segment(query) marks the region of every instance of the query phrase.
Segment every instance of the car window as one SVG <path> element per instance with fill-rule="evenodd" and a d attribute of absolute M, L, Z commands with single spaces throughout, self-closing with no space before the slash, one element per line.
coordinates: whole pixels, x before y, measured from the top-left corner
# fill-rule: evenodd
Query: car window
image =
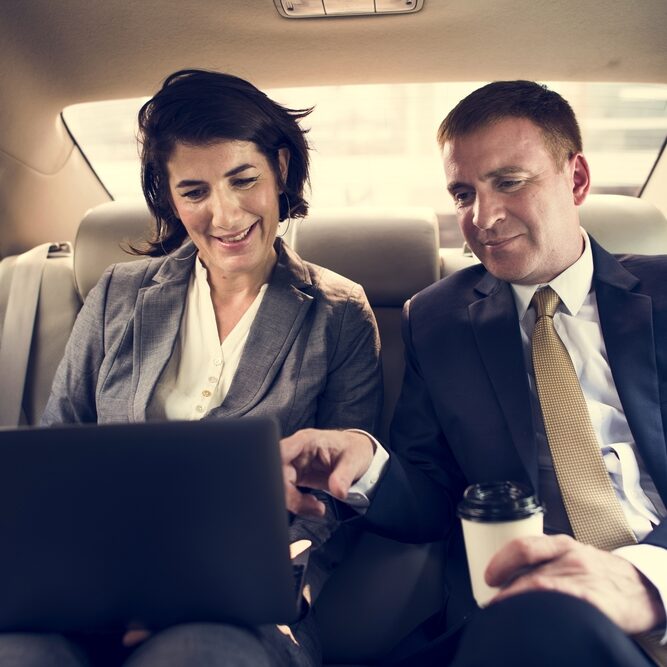
<path fill-rule="evenodd" d="M 479 86 L 482 82 L 305 87 L 266 90 L 269 96 L 292 108 L 315 107 L 313 113 L 304 120 L 304 126 L 310 128 L 309 139 L 313 146 L 311 206 L 402 206 L 425 205 L 435 209 L 440 220 L 442 246 L 456 246 L 462 241 L 454 217 L 453 205 L 446 191 L 435 136 L 439 123 L 456 102 Z M 667 132 L 667 85 L 556 82 L 547 84 L 570 101 L 581 123 L 585 151 L 591 167 L 594 192 L 636 195 L 648 176 Z M 62 114 L 68 127 L 108 191 L 116 199 L 141 196 L 136 138 L 136 113 L 146 98 L 80 104 L 66 108 Z"/>

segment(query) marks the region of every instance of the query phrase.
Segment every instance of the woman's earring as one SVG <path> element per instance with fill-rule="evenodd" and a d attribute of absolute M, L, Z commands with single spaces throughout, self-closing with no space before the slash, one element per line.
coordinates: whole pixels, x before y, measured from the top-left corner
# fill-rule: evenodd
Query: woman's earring
<path fill-rule="evenodd" d="M 282 238 L 288 233 L 291 223 L 291 208 L 288 196 L 284 190 L 280 195 L 284 195 L 286 200 L 287 206 L 287 225 L 282 233 L 276 235 L 280 238 Z"/>

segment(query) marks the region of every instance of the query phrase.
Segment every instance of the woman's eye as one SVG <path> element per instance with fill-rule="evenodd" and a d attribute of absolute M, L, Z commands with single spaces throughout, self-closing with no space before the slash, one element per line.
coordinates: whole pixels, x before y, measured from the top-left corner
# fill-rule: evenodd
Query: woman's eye
<path fill-rule="evenodd" d="M 252 187 L 257 181 L 259 177 L 251 177 L 245 178 L 235 179 L 232 184 L 235 187 L 242 189 L 246 189 Z"/>
<path fill-rule="evenodd" d="M 201 188 L 190 190 L 182 193 L 181 196 L 186 199 L 191 200 L 197 200 L 202 198 L 205 194 L 205 190 Z"/>

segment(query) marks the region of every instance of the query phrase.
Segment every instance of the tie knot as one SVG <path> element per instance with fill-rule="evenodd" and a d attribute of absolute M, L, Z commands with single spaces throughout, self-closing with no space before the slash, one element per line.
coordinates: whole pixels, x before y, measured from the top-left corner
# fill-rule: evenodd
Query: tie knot
<path fill-rule="evenodd" d="M 537 318 L 539 318 L 546 315 L 552 319 L 561 299 L 549 285 L 544 288 L 537 290 L 532 299 L 532 303 L 537 312 Z"/>

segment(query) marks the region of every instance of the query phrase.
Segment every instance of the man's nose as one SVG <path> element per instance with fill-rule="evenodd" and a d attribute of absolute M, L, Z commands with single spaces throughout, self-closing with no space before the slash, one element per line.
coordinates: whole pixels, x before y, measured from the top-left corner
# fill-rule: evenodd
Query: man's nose
<path fill-rule="evenodd" d="M 489 229 L 505 217 L 504 209 L 499 198 L 491 194 L 481 194 L 477 193 L 473 206 L 473 224 L 480 229 Z"/>

